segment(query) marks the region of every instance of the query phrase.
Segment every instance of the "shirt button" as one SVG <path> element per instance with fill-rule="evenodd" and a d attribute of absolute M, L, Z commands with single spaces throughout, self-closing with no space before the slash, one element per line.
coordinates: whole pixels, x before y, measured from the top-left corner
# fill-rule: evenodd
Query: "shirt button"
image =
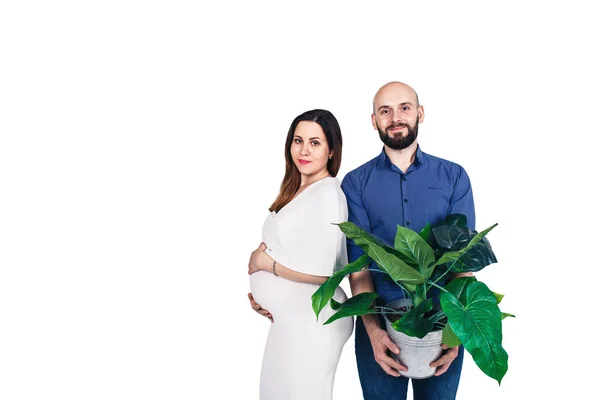
<path fill-rule="evenodd" d="M 407 203 L 409 201 L 406 199 L 404 199 L 404 203 Z"/>
<path fill-rule="evenodd" d="M 408 220 L 406 223 L 406 226 L 409 226 L 410 224 L 410 223 Z"/>
<path fill-rule="evenodd" d="M 405 175 L 403 178 L 403 181 L 406 181 L 407 179 Z"/>

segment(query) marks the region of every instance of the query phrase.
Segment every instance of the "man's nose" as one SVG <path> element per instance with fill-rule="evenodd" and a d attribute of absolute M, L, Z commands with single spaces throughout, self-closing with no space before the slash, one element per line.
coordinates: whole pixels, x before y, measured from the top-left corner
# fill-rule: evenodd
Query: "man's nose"
<path fill-rule="evenodd" d="M 401 117 L 399 112 L 392 112 L 392 117 L 391 122 L 394 123 L 399 123 L 403 122 L 403 121 Z"/>

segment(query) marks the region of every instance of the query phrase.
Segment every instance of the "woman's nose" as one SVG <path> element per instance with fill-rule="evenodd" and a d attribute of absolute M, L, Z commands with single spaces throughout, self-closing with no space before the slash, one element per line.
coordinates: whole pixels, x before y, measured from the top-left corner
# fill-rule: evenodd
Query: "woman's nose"
<path fill-rule="evenodd" d="M 302 148 L 301 149 L 301 154 L 304 155 L 309 155 L 310 153 L 308 144 L 303 144 Z"/>

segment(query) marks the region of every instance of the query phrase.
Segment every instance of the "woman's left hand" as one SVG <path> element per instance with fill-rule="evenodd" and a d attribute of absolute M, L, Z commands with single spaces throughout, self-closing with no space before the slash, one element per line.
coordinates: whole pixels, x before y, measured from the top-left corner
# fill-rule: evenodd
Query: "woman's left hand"
<path fill-rule="evenodd" d="M 248 266 L 248 274 L 250 275 L 258 271 L 268 269 L 271 261 L 271 257 L 265 253 L 266 247 L 265 243 L 261 243 L 257 249 L 251 253 L 251 254 Z"/>

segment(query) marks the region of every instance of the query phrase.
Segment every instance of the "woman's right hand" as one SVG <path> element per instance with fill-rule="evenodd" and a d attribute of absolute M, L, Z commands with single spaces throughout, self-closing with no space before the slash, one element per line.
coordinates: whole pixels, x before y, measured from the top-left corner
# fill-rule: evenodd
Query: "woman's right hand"
<path fill-rule="evenodd" d="M 272 322 L 274 322 L 274 321 L 273 317 L 269 311 L 262 308 L 254 299 L 252 295 L 252 293 L 248 293 L 248 297 L 250 301 L 251 307 L 257 312 L 262 315 L 266 317 Z"/>
<path fill-rule="evenodd" d="M 251 254 L 248 265 L 248 274 L 250 275 L 256 272 L 263 270 L 267 270 L 268 266 L 270 265 L 272 260 L 269 256 L 265 251 L 267 248 L 265 244 L 261 243 L 256 250 L 254 250 Z"/>

